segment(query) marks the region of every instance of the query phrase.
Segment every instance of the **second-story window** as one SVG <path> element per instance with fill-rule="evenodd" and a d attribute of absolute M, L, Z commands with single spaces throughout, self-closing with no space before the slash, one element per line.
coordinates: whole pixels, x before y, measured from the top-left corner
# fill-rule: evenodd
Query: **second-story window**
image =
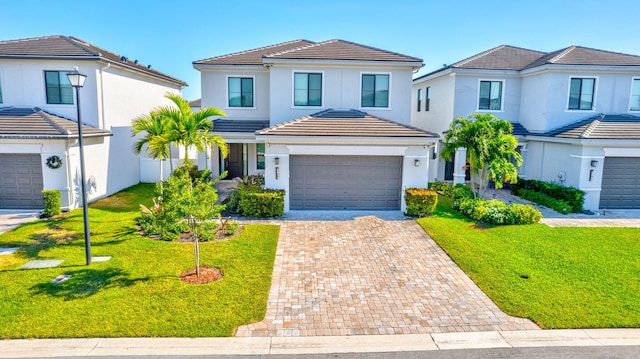
<path fill-rule="evenodd" d="M 294 73 L 294 106 L 322 106 L 322 73 Z"/>
<path fill-rule="evenodd" d="M 640 111 L 640 78 L 635 78 L 637 79 L 633 79 L 630 100 L 630 111 Z"/>
<path fill-rule="evenodd" d="M 595 78 L 571 78 L 570 85 L 568 109 L 571 110 L 592 110 L 595 90 Z"/>
<path fill-rule="evenodd" d="M 361 107 L 389 107 L 389 75 L 369 74 L 362 74 L 362 84 Z"/>
<path fill-rule="evenodd" d="M 431 88 L 429 87 L 426 88 L 425 101 L 425 111 L 429 111 L 430 110 L 430 106 Z"/>
<path fill-rule="evenodd" d="M 228 77 L 228 107 L 254 107 L 253 82 L 253 78 L 235 77 Z"/>
<path fill-rule="evenodd" d="M 421 111 L 422 103 L 422 89 L 418 89 L 417 94 L 417 111 L 419 112 Z"/>
<path fill-rule="evenodd" d="M 503 81 L 480 81 L 479 95 L 479 99 L 478 110 L 485 110 L 502 111 L 502 97 Z"/>
<path fill-rule="evenodd" d="M 45 80 L 46 90 L 47 104 L 73 104 L 73 91 L 66 72 L 58 71 L 45 71 Z"/>

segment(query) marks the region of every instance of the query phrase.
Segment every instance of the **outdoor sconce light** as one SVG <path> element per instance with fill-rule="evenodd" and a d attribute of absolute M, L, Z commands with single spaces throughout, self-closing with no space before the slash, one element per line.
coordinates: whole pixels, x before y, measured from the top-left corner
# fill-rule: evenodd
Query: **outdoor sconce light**
<path fill-rule="evenodd" d="M 279 157 L 275 157 L 274 160 L 275 165 L 279 165 Z"/>
<path fill-rule="evenodd" d="M 595 167 L 593 168 L 597 167 L 598 161 L 596 160 L 591 160 L 591 164 L 590 162 L 591 167 Z"/>
<path fill-rule="evenodd" d="M 415 159 L 414 161 L 414 165 L 415 167 L 419 167 L 420 163 L 420 160 L 419 159 Z"/>

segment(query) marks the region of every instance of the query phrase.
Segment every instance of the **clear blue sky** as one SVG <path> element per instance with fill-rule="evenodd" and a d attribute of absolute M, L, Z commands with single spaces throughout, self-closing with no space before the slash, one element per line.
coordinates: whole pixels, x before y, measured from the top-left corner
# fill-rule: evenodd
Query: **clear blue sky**
<path fill-rule="evenodd" d="M 192 66 L 191 61 L 296 39 L 318 41 L 339 38 L 422 58 L 425 64 L 420 75 L 501 44 L 506 44 L 543 51 L 552 51 L 572 45 L 578 45 L 625 53 L 640 55 L 640 32 L 638 28 L 639 0 L 539 0 L 535 1 L 505 0 L 486 1 L 390 0 L 251 1 L 187 0 L 124 1 L 62 0 L 1 0 L 0 5 L 0 40 L 61 34 L 74 36 L 116 53 L 121 54 L 185 81 L 190 85 L 182 93 L 189 101 L 200 97 L 200 74 Z"/>

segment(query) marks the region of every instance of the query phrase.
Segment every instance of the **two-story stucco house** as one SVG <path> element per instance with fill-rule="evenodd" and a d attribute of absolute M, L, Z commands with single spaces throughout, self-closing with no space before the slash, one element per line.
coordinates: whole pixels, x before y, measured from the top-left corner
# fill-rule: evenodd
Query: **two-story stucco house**
<path fill-rule="evenodd" d="M 468 115 L 473 112 L 488 112 L 512 122 L 524 161 L 520 171 L 521 177 L 554 182 L 576 187 L 586 192 L 585 209 L 596 210 L 603 208 L 640 208 L 640 56 L 630 55 L 576 46 L 548 53 L 509 46 L 499 46 L 417 78 L 413 80 L 412 124 L 441 134 L 448 129 L 453 118 Z M 454 164 L 441 161 L 437 153 L 432 154 L 429 179 L 464 181 L 465 151 L 459 151 Z"/>
<path fill-rule="evenodd" d="M 179 93 L 186 83 L 141 64 L 137 60 L 113 53 L 68 35 L 0 41 L 0 208 L 23 209 L 42 209 L 42 189 L 60 189 L 63 210 L 79 206 L 80 184 L 76 97 L 66 75 L 76 67 L 87 77 L 84 87 L 80 89 L 80 107 L 83 131 L 86 172 L 90 200 L 106 196 L 140 182 L 140 158 L 132 152 L 133 139 L 130 129 L 132 119 L 160 105 L 170 104 L 163 96 L 169 91 Z"/>
<path fill-rule="evenodd" d="M 267 187 L 286 190 L 285 209 L 404 209 L 403 187 L 426 187 L 429 148 L 437 141 L 437 135 L 411 126 L 411 83 L 413 74 L 423 65 L 421 59 L 342 40 L 316 42 L 298 40 L 195 61 L 193 66 L 202 73 L 201 107 L 220 107 L 229 117 L 215 120 L 214 131 L 224 137 L 230 145 L 229 157 L 222 160 L 215 150 L 210 157 L 210 166 L 216 174 L 227 170 L 230 178 L 259 173 L 264 174 Z"/>

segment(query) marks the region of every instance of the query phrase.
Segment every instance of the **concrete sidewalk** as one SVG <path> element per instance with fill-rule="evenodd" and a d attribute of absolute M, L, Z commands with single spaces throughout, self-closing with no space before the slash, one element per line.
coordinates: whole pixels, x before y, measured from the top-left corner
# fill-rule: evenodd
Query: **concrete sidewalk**
<path fill-rule="evenodd" d="M 576 329 L 570 330 L 497 331 L 484 332 L 389 335 L 298 337 L 205 338 L 108 338 L 74 339 L 0 340 L 0 358 L 58 357 L 73 356 L 77 357 L 155 355 L 276 355 L 383 352 L 426 351 L 489 348 L 516 348 L 562 346 L 566 347 L 585 346 L 640 346 L 640 329 Z"/>

